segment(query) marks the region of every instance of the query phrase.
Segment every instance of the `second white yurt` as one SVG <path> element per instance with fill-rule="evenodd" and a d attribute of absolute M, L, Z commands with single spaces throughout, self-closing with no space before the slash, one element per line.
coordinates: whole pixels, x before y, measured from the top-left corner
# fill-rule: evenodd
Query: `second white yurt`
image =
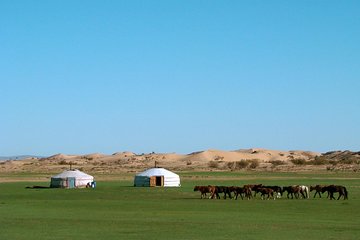
<path fill-rule="evenodd" d="M 57 175 L 51 177 L 51 180 L 50 187 L 55 188 L 79 188 L 93 185 L 94 181 L 94 177 L 78 170 L 74 169 L 75 170 L 67 170 Z"/>
<path fill-rule="evenodd" d="M 143 172 L 136 174 L 134 180 L 134 186 L 139 187 L 157 187 L 155 186 L 164 187 L 179 187 L 181 186 L 180 181 L 180 176 L 170 171 L 163 168 L 152 168 Z"/>

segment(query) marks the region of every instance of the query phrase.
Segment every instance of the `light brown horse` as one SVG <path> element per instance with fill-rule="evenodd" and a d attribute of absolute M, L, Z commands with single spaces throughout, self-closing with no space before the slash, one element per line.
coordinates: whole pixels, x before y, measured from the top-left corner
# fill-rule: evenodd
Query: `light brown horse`
<path fill-rule="evenodd" d="M 201 194 L 201 200 L 204 196 L 205 199 L 207 197 L 207 193 L 210 193 L 210 190 L 208 186 L 195 186 L 194 189 L 194 191 L 199 191 Z"/>

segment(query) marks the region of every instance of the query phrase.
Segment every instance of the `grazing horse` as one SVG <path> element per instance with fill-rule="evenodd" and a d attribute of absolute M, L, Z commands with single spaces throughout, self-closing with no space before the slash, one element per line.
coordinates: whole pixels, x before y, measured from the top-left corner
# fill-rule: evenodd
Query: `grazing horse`
<path fill-rule="evenodd" d="M 334 199 L 335 201 L 334 193 L 336 192 L 340 193 L 337 199 L 338 201 L 342 195 L 343 196 L 343 200 L 348 199 L 348 193 L 346 187 L 338 185 L 330 185 L 322 188 L 322 193 L 326 192 L 327 191 L 330 197 L 330 200 Z"/>
<path fill-rule="evenodd" d="M 207 197 L 207 193 L 210 193 L 209 187 L 207 186 L 195 186 L 194 189 L 194 191 L 200 191 L 201 195 L 201 200 L 204 196 L 204 198 Z"/>
<path fill-rule="evenodd" d="M 288 199 L 290 194 L 291 196 L 292 200 L 294 198 L 294 194 L 296 198 L 299 198 L 299 193 L 300 195 L 301 190 L 299 186 L 286 186 L 284 187 L 283 188 L 284 193 L 286 190 L 287 194 L 287 197 Z"/>
<path fill-rule="evenodd" d="M 272 200 L 275 200 L 276 196 L 274 196 L 274 190 L 270 188 L 262 187 L 263 188 L 259 188 L 258 187 L 257 192 L 260 192 L 261 194 L 261 199 L 263 200 L 265 199 L 265 195 L 267 195 L 267 196 L 266 200 L 267 198 L 269 201 L 270 197 L 274 199 Z"/>
<path fill-rule="evenodd" d="M 321 193 L 323 188 L 327 186 L 325 185 L 317 185 L 315 186 L 310 186 L 310 192 L 314 191 L 315 190 L 314 198 L 315 198 L 317 194 L 318 194 L 321 199 Z M 329 195 L 328 196 L 329 198 Z"/>

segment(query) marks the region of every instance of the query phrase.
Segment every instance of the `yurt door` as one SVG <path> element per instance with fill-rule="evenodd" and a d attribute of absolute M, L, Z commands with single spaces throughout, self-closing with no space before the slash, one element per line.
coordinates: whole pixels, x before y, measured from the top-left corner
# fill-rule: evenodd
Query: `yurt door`
<path fill-rule="evenodd" d="M 154 176 L 150 177 L 150 186 L 152 187 L 159 186 L 163 186 L 164 184 L 164 176 Z"/>
<path fill-rule="evenodd" d="M 156 186 L 163 186 L 164 184 L 164 176 L 156 176 Z"/>
<path fill-rule="evenodd" d="M 150 179 L 150 187 L 155 187 L 156 185 L 156 176 L 151 176 Z"/>
<path fill-rule="evenodd" d="M 75 178 L 74 177 L 70 177 L 68 178 L 67 179 L 67 187 L 70 188 L 75 188 Z"/>

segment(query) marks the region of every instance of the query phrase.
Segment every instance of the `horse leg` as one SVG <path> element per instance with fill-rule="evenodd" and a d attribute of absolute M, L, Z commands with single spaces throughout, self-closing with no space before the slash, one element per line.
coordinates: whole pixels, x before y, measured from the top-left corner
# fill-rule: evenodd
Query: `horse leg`
<path fill-rule="evenodd" d="M 242 200 L 244 199 L 243 196 L 242 192 L 241 194 L 240 192 L 240 196 Z"/>
<path fill-rule="evenodd" d="M 338 201 L 342 195 L 343 197 L 343 193 L 341 192 L 339 192 L 339 195 L 337 199 Z"/>
<path fill-rule="evenodd" d="M 318 192 L 319 198 L 321 198 L 321 194 L 322 193 Z"/>
<path fill-rule="evenodd" d="M 228 191 L 229 198 L 232 199 L 232 196 L 230 191 Z"/>
<path fill-rule="evenodd" d="M 209 199 L 213 199 L 213 193 L 210 193 Z"/>
<path fill-rule="evenodd" d="M 249 201 L 251 198 L 251 192 L 250 195 L 248 191 L 245 192 L 245 196 Z"/>
<path fill-rule="evenodd" d="M 334 199 L 335 201 L 334 195 L 333 197 L 333 192 L 328 193 L 330 194 L 330 200 Z"/>
<path fill-rule="evenodd" d="M 217 192 L 214 190 L 212 191 L 211 192 L 209 199 L 214 199 L 215 195 L 217 195 Z"/>
<path fill-rule="evenodd" d="M 305 199 L 306 197 L 303 191 L 300 192 L 303 198 Z"/>

